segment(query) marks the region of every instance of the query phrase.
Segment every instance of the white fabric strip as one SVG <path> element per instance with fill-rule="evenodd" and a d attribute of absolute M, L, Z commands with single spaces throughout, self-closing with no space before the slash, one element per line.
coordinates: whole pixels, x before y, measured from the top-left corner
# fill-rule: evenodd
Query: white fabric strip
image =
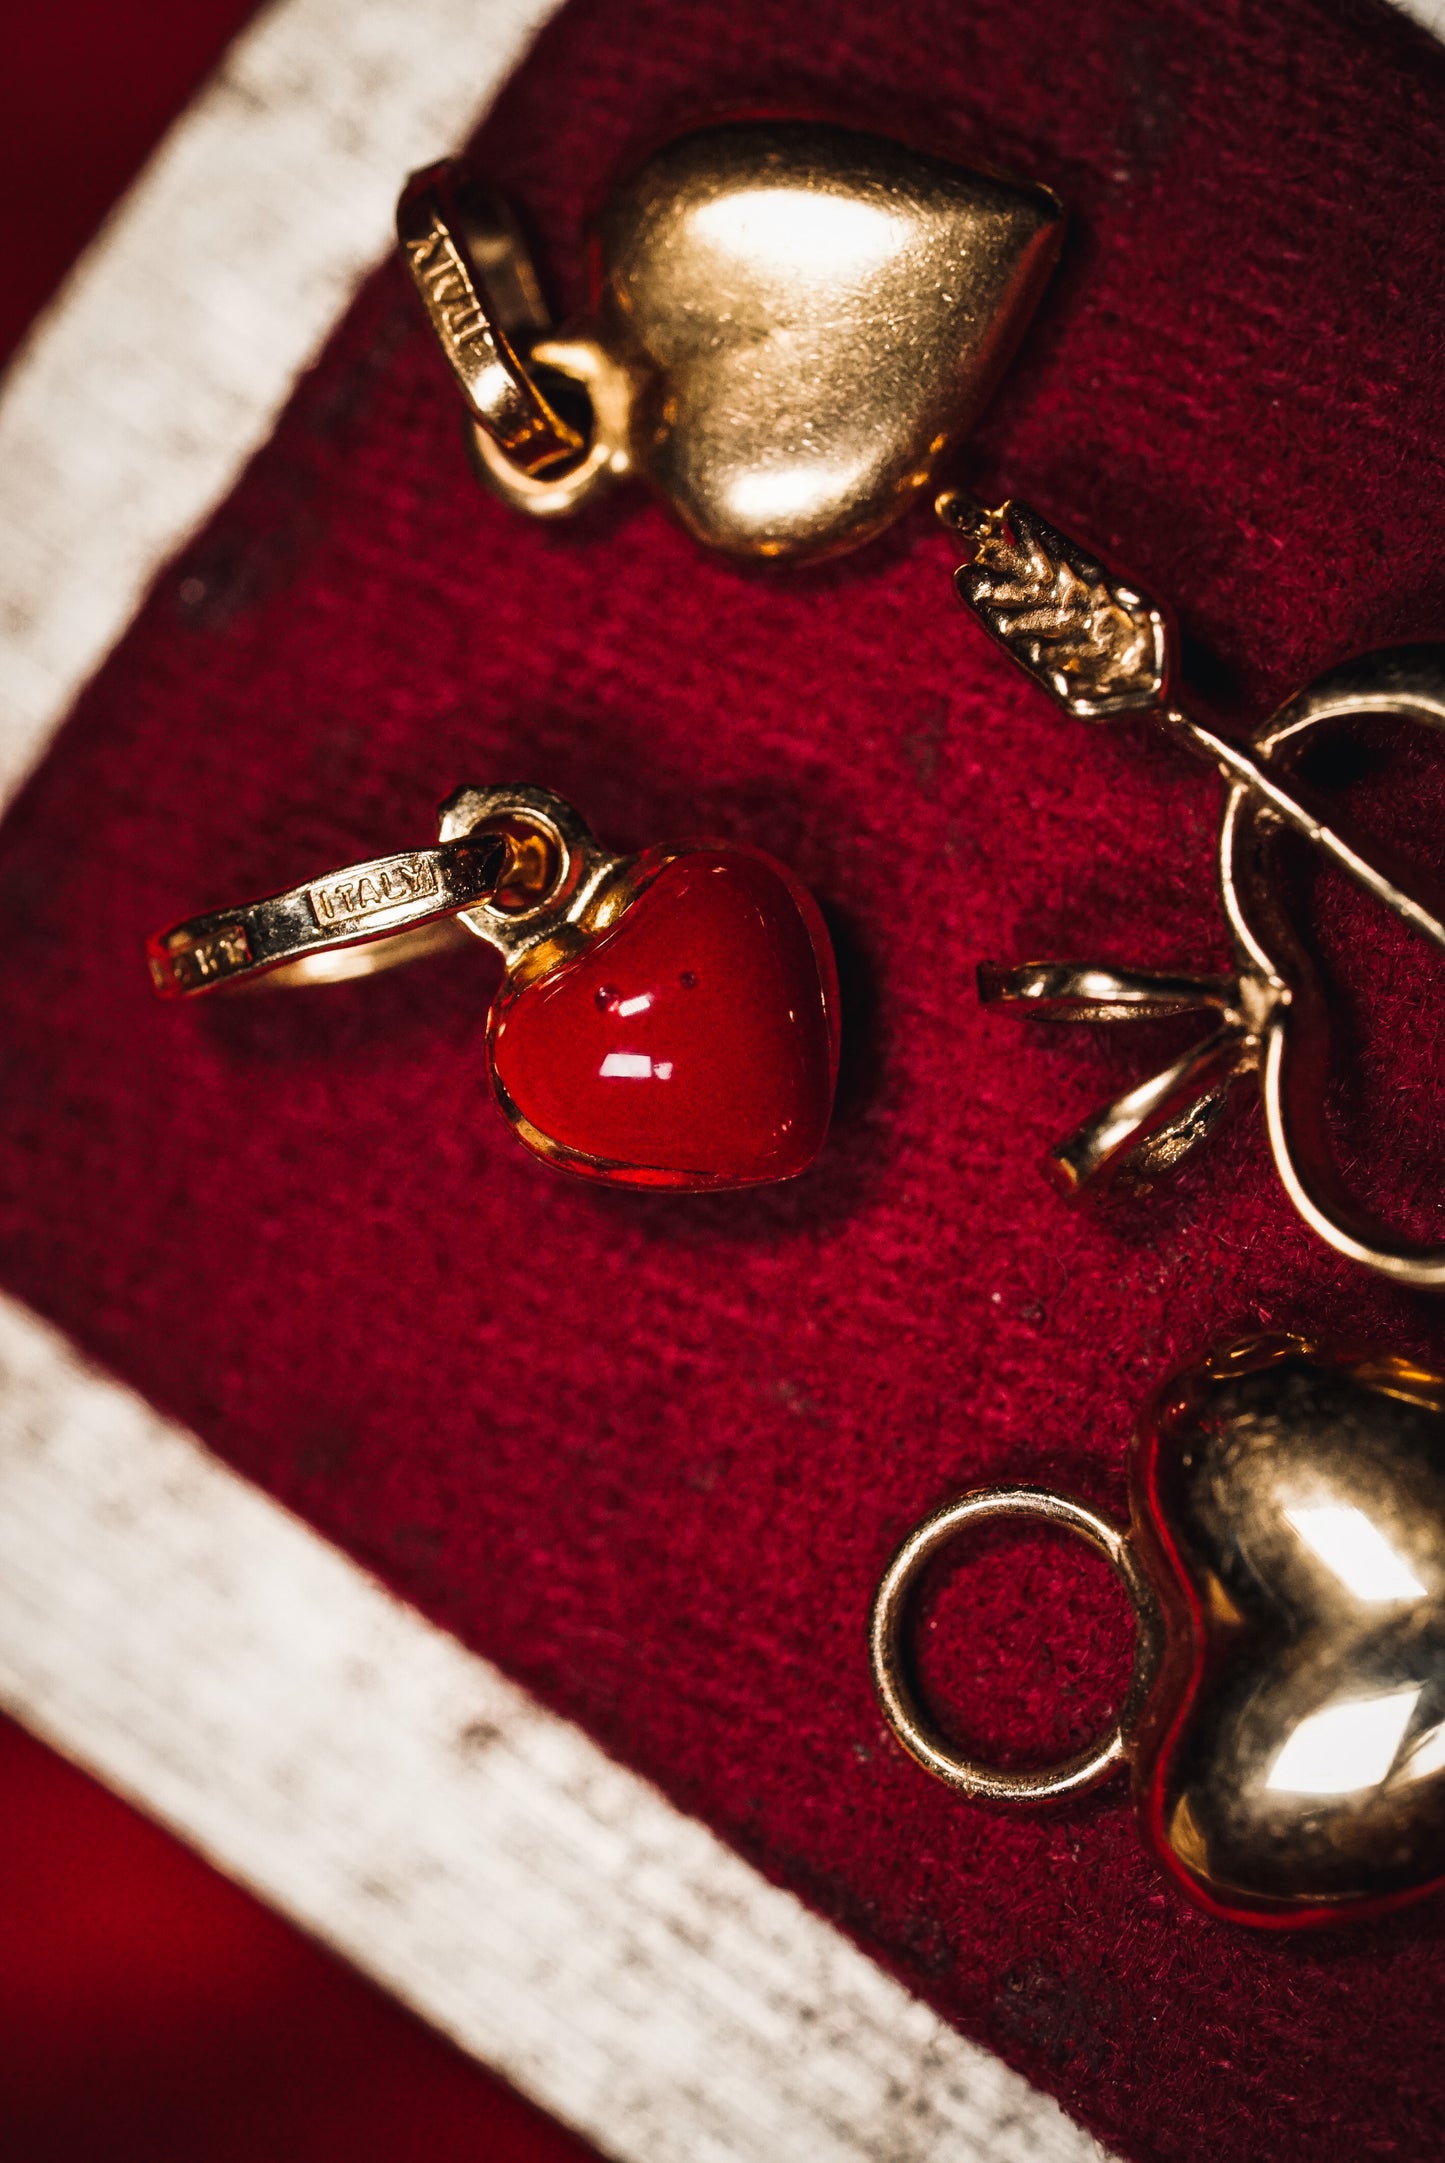
<path fill-rule="evenodd" d="M 41 1734 L 130 1796 L 622 2163 L 1100 2163 L 1098 2147 L 1004 2064 L 956 2035 L 830 1928 L 566 1724 L 388 1594 L 356 1566 L 112 1382 L 83 1366 L 67 1342 L 12 1303 L 0 1301 L 0 1701 Z"/>
<path fill-rule="evenodd" d="M 86 254 L 5 377 L 0 416 L 0 803 L 13 794 L 88 677 L 119 637 L 156 572 L 226 493 L 244 462 L 267 438 L 298 374 L 315 354 L 360 280 L 387 249 L 400 178 L 465 139 L 555 0 L 283 0 L 244 34 Z"/>
<path fill-rule="evenodd" d="M 1445 0 L 1391 0 L 1393 4 L 1438 38 L 1445 37 Z"/>

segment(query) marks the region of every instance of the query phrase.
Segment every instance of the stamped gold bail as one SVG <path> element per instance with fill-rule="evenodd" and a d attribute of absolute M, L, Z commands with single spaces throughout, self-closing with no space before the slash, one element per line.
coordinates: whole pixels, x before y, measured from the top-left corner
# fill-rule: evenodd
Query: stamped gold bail
<path fill-rule="evenodd" d="M 556 410 L 523 358 L 523 349 L 545 325 L 545 313 L 530 263 L 505 206 L 464 181 L 454 164 L 444 162 L 412 175 L 397 207 L 398 234 L 403 255 L 438 342 L 474 420 L 517 472 L 530 477 L 577 462 L 586 448 L 583 436 Z"/>

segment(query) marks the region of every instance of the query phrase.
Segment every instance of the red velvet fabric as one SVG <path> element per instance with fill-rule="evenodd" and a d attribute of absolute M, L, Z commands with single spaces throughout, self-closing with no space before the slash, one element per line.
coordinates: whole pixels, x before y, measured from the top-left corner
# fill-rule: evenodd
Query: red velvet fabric
<path fill-rule="evenodd" d="M 40 2163 L 251 2163 L 345 2154 L 351 2163 L 394 2163 L 411 2156 L 433 2163 L 581 2163 L 592 2151 L 135 1813 L 10 1724 L 0 1720 L 0 2152 Z M 53 0 L 43 9 L 8 8 L 0 19 L 0 360 L 242 20 L 253 0 Z"/>
<path fill-rule="evenodd" d="M 1441 1306 L 1376 1283 L 1311 1240 L 1278 1192 L 1252 1107 L 1172 1182 L 1070 1212 L 1037 1175 L 1044 1143 L 1166 1053 L 1171 1029 L 1043 1035 L 977 1008 L 973 963 L 1074 950 L 1153 965 L 1225 963 L 1211 870 L 1219 784 L 1142 728 L 1087 729 L 1059 718 L 955 610 L 947 544 L 922 517 L 836 567 L 754 575 L 704 555 L 638 495 L 563 529 L 529 525 L 477 493 L 428 339 L 393 267 L 371 283 L 236 495 L 160 584 L 2 834 L 0 1276 L 212 1446 L 664 1788 L 1134 2158 L 1437 2154 L 1445 2105 L 1440 1905 L 1302 1944 L 1252 1937 L 1186 1908 L 1144 1857 L 1121 1789 L 1047 1816 L 966 1807 L 908 1763 L 881 1731 L 862 1650 L 867 1603 L 892 1543 L 929 1504 L 981 1477 L 1049 1479 L 1118 1510 L 1131 1411 L 1173 1362 L 1253 1322 L 1347 1335 L 1445 1360 Z M 1075 214 L 1062 272 L 965 462 L 980 490 L 1021 492 L 1179 607 L 1194 684 L 1241 724 L 1353 649 L 1445 632 L 1441 266 L 1445 240 L 1445 54 L 1383 9 L 1323 4 L 957 7 L 573 0 L 503 97 L 480 148 L 531 210 L 565 299 L 580 293 L 579 221 L 631 144 L 725 107 L 816 108 L 911 132 L 1054 184 Z M 426 836 L 433 800 L 465 779 L 531 779 L 567 794 L 618 847 L 704 831 L 765 846 L 810 881 L 844 956 L 844 1063 L 835 1132 L 816 1170 L 792 1186 L 681 1200 L 572 1184 L 519 1151 L 486 1103 L 482 1035 L 492 964 L 464 954 L 333 991 L 168 1011 L 151 1003 L 139 950 L 157 924 Z M 925 1657 L 971 1741 L 1052 1751 L 1083 1739 L 1116 1687 L 1124 1648 L 1115 1597 L 1071 1551 L 1016 1537 L 984 1547 L 938 1596 Z M 1325 878 L 1315 894 L 1350 1030 L 1332 1109 L 1345 1159 L 1421 1231 L 1441 1236 L 1441 969 Z M 1441 780 L 1436 747 L 1364 738 L 1328 772 L 1359 814 L 1438 862 Z"/>

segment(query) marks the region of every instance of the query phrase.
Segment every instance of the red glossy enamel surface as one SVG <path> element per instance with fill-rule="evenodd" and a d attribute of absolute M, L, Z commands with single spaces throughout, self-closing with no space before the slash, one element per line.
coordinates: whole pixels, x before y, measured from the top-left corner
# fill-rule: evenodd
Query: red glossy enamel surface
<path fill-rule="evenodd" d="M 494 1076 L 504 1111 L 536 1130 L 567 1168 L 614 1183 L 700 1189 L 787 1179 L 806 1169 L 822 1145 L 831 1112 L 837 1057 L 837 978 L 826 932 L 811 897 L 778 863 L 751 849 L 697 847 L 667 862 L 618 922 L 577 959 L 514 991 L 504 990 L 493 1008 L 489 1037 Z"/>

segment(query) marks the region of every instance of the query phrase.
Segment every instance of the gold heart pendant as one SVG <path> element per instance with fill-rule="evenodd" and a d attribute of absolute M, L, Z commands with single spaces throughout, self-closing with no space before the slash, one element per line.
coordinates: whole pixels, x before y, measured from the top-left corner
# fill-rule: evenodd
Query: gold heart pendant
<path fill-rule="evenodd" d="M 1240 1340 L 1170 1379 L 1140 1420 L 1130 1462 L 1131 1525 L 1126 1530 L 1069 1496 L 1029 1487 L 978 1489 L 940 1507 L 904 1539 L 878 1589 L 870 1631 L 874 1680 L 886 1718 L 917 1763 L 966 1796 L 1009 1806 L 1066 1798 L 1128 1766 L 1140 1832 L 1170 1877 L 1214 1915 L 1272 1930 L 1315 1927 L 1388 1910 L 1441 1888 L 1445 1860 L 1445 1380 L 1397 1357 L 1329 1352 L 1297 1338 Z M 961 1754 L 928 1708 L 912 1657 L 911 1599 L 930 1560 L 980 1522 L 997 1518 L 1039 1519 L 1085 1538 L 1119 1571 L 1136 1616 L 1136 1670 L 1118 1718 L 1098 1742 L 1057 1767 L 1008 1771 Z"/>
<path fill-rule="evenodd" d="M 1306 686 L 1248 746 L 1200 723 L 1171 703 L 1172 629 L 1163 611 L 1110 574 L 1023 503 L 987 510 L 951 494 L 938 505 L 945 523 L 968 540 L 972 556 L 955 575 L 960 596 L 986 629 L 1068 713 L 1088 721 L 1149 714 L 1216 767 L 1229 785 L 1217 849 L 1220 891 L 1237 959 L 1235 977 L 1203 977 L 1065 960 L 979 968 L 980 996 L 1030 1019 L 1102 1023 L 1154 1019 L 1196 1010 L 1214 1015 L 1214 1033 L 1172 1065 L 1105 1107 L 1051 1150 L 1048 1170 L 1066 1194 L 1123 1165 L 1148 1175 L 1170 1169 L 1213 1130 L 1236 1080 L 1257 1073 L 1275 1165 L 1289 1198 L 1313 1231 L 1347 1257 L 1415 1288 L 1445 1288 L 1445 1245 L 1421 1248 L 1375 1221 L 1348 1191 L 1332 1158 L 1323 1112 L 1330 1051 L 1329 1001 L 1314 964 L 1288 918 L 1277 857 L 1281 832 L 1292 829 L 1420 935 L 1445 950 L 1445 894 L 1429 870 L 1397 864 L 1388 845 L 1353 833 L 1305 789 L 1291 769 L 1312 733 L 1348 719 L 1380 715 L 1445 729 L 1445 646 L 1416 646 L 1363 656 Z"/>
<path fill-rule="evenodd" d="M 539 517 L 569 513 L 611 481 L 634 473 L 651 483 L 699 541 L 739 557 L 825 558 L 863 542 L 901 515 L 970 428 L 1028 322 L 1057 255 L 1063 223 L 1056 198 L 866 134 L 808 121 L 715 126 L 669 143 L 612 194 L 597 225 L 593 301 L 583 321 L 553 333 L 519 234 L 505 208 L 447 164 L 413 176 L 398 207 L 401 248 L 439 342 L 468 405 L 480 472 L 510 503 Z"/>

